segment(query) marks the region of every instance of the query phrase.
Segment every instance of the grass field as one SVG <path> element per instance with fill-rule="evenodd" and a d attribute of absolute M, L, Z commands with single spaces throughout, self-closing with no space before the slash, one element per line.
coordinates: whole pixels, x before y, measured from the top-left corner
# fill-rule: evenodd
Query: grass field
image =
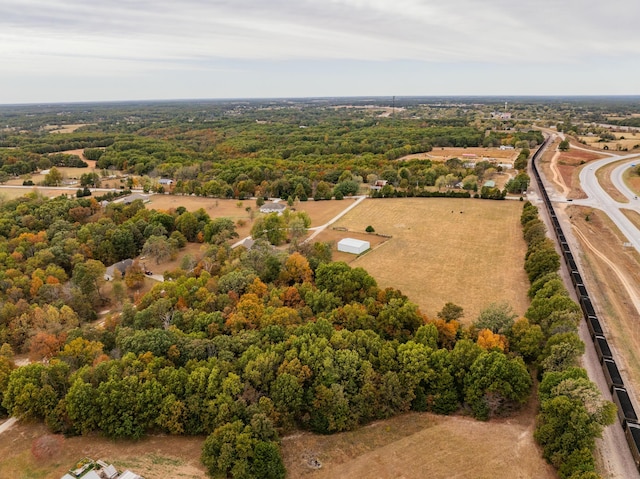
<path fill-rule="evenodd" d="M 631 150 L 640 148 L 640 133 L 636 132 L 611 132 L 615 135 L 616 140 L 601 142 L 597 140 L 601 139 L 597 136 L 584 136 L 580 137 L 580 140 L 585 142 L 590 147 L 601 149 L 607 149 L 610 151 L 620 151 L 626 149 Z"/>
<path fill-rule="evenodd" d="M 627 186 L 636 194 L 640 194 L 640 175 L 633 173 L 631 168 L 627 168 L 623 174 L 623 178 Z"/>
<path fill-rule="evenodd" d="M 611 179 L 611 174 L 614 169 L 618 167 L 623 160 L 608 164 L 600 168 L 596 172 L 596 176 L 600 185 L 607 193 L 610 196 L 615 200 L 621 203 L 630 203 L 627 197 L 621 193 L 613 183 Z"/>
<path fill-rule="evenodd" d="M 522 412 L 507 419 L 484 422 L 457 416 L 441 416 L 425 413 L 411 413 L 371 424 L 351 432 L 325 436 L 304 432 L 282 438 L 282 451 L 288 478 L 346 479 L 439 478 L 481 479 L 522 478 L 552 479 L 557 477 L 550 466 L 545 463 L 532 435 L 536 407 L 532 401 Z M 137 441 L 112 441 L 96 435 L 66 438 L 57 435 L 49 448 L 39 450 L 33 446 L 38 439 L 49 435 L 45 425 L 19 422 L 0 437 L 0 478 L 58 479 L 79 460 L 86 456 L 111 462 L 120 470 L 128 468 L 148 479 L 183 478 L 204 479 L 208 477 L 199 459 L 204 437 L 151 436 Z M 312 458 L 319 460 L 323 466 L 317 470 L 309 468 L 308 460 Z"/>
<path fill-rule="evenodd" d="M 525 247 L 519 222 L 522 203 L 515 201 L 494 201 L 469 199 L 419 198 L 398 199 L 366 200 L 338 221 L 335 227 L 345 227 L 351 231 L 363 232 L 368 225 L 372 225 L 376 232 L 393 236 L 388 241 L 366 254 L 352 261 L 350 265 L 363 267 L 375 277 L 381 287 L 396 287 L 406 294 L 431 318 L 449 301 L 464 307 L 466 322 L 474 321 L 480 311 L 493 302 L 507 301 L 521 316 L 528 306 L 527 296 L 528 282 L 523 269 Z M 324 240 L 327 236 L 320 234 L 317 239 Z"/>
<path fill-rule="evenodd" d="M 499 160 L 512 163 L 517 157 L 519 153 L 520 149 L 510 150 L 501 150 L 498 148 L 472 147 L 466 148 L 443 147 L 439 148 L 435 148 L 431 151 L 427 153 L 421 153 L 409 155 L 398 159 L 400 160 L 419 159 L 423 159 L 427 158 L 439 161 L 444 161 L 451 158 L 465 159 L 464 155 L 476 155 L 476 158 L 468 158 L 473 161 L 494 160 Z"/>
<path fill-rule="evenodd" d="M 37 439 L 49 434 L 44 424 L 24 424 L 20 422 L 0 436 L 0 477 L 5 478 L 38 479 L 59 479 L 79 460 L 86 456 L 95 460 L 102 459 L 113 464 L 120 470 L 129 469 L 148 479 L 183 478 L 204 479 L 208 477 L 200 461 L 201 449 L 204 439 L 200 437 L 152 436 L 136 441 L 114 441 L 95 435 L 83 437 L 71 437 L 55 436 L 57 445 L 41 452 L 41 457 L 37 458 L 33 455 L 32 447 Z"/>
<path fill-rule="evenodd" d="M 524 478 L 549 479 L 557 477 L 552 468 L 545 463 L 533 438 L 534 412 L 529 408 L 511 419 L 481 422 L 465 417 L 448 417 L 422 413 L 411 413 L 391 419 L 377 422 L 354 431 L 330 436 L 322 436 L 305 433 L 285 437 L 282 441 L 283 454 L 289 478 L 329 479 L 338 478 L 361 479 L 429 478 L 490 479 Z M 320 469 L 309 468 L 308 461 L 315 458 L 323 465 Z"/>

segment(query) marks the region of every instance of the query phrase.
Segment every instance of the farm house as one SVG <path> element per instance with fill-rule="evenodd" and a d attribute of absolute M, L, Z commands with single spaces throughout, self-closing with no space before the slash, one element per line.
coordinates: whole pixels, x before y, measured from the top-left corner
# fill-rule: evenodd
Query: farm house
<path fill-rule="evenodd" d="M 355 254 L 360 254 L 369 249 L 371 244 L 367 241 L 364 241 L 351 238 L 345 238 L 341 240 L 337 244 L 338 251 L 350 253 Z"/>

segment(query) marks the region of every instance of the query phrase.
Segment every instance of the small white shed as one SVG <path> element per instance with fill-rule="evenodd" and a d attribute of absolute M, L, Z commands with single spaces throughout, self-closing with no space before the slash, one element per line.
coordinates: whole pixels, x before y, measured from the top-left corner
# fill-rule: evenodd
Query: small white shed
<path fill-rule="evenodd" d="M 368 241 L 364 241 L 351 238 L 345 238 L 341 240 L 337 244 L 338 251 L 350 253 L 355 254 L 360 254 L 364 252 L 370 248 L 370 244 Z"/>

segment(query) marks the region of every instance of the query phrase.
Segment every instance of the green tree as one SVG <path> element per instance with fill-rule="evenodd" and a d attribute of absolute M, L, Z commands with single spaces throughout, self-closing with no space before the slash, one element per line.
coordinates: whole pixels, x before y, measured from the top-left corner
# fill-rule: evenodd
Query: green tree
<path fill-rule="evenodd" d="M 45 186 L 58 186 L 62 183 L 63 179 L 63 175 L 56 167 L 52 167 L 46 175 L 43 182 Z"/>
<path fill-rule="evenodd" d="M 570 148 L 570 143 L 568 139 L 564 139 L 566 140 L 563 140 L 559 143 L 558 148 L 561 151 L 568 151 Z"/>
<path fill-rule="evenodd" d="M 193 213 L 189 212 L 185 212 L 178 216 L 175 221 L 175 225 L 176 229 L 186 237 L 189 242 L 195 242 L 199 229 L 198 221 L 196 217 Z"/>
<path fill-rule="evenodd" d="M 319 289 L 332 292 L 344 302 L 347 303 L 354 300 L 361 301 L 368 297 L 373 297 L 377 291 L 377 284 L 374 278 L 367 273 L 363 268 L 352 268 L 343 262 L 334 262 L 332 263 L 321 263 L 316 270 L 316 284 Z"/>
<path fill-rule="evenodd" d="M 508 359 L 502 352 L 492 351 L 480 355 L 474 362 L 464 380 L 465 390 L 465 401 L 470 405 L 475 417 L 484 420 L 505 409 L 525 402 L 530 392 L 532 381 L 528 371 L 521 358 Z"/>
<path fill-rule="evenodd" d="M 273 479 L 284 479 L 286 474 L 286 470 L 284 466 L 278 445 L 274 442 L 259 441 L 255 446 L 254 451 L 254 455 L 252 468 L 252 472 L 256 478 Z"/>
<path fill-rule="evenodd" d="M 149 237 L 142 248 L 142 254 L 154 258 L 157 265 L 171 258 L 175 251 L 170 242 L 165 236 L 156 236 L 154 235 Z"/>
<path fill-rule="evenodd" d="M 437 313 L 437 317 L 446 321 L 451 321 L 460 319 L 464 313 L 462 307 L 451 302 L 447 302 L 443 307 L 442 310 Z"/>
<path fill-rule="evenodd" d="M 512 307 L 508 303 L 505 302 L 501 303 L 493 303 L 483 310 L 481 312 L 477 320 L 474 324 L 479 329 L 488 329 L 497 334 L 508 334 L 517 316 L 513 311 Z"/>
<path fill-rule="evenodd" d="M 266 238 L 272 245 L 280 245 L 287 239 L 287 226 L 282 215 L 278 215 L 278 213 L 271 213 L 255 221 L 251 231 L 251 235 L 253 239 Z"/>
<path fill-rule="evenodd" d="M 105 281 L 105 275 L 106 269 L 103 263 L 97 260 L 90 259 L 76 264 L 73 270 L 72 281 L 89 300 L 95 305 L 103 299 L 101 295 L 101 288 Z"/>

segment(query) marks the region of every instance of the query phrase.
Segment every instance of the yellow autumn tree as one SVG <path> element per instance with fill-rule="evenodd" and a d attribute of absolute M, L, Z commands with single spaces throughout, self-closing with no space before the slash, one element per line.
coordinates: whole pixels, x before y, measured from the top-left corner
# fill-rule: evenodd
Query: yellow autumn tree
<path fill-rule="evenodd" d="M 479 332 L 478 337 L 477 344 L 481 347 L 486 350 L 496 350 L 504 352 L 507 348 L 507 338 L 503 335 L 494 333 L 488 329 L 483 329 Z"/>
<path fill-rule="evenodd" d="M 297 252 L 293 252 L 287 259 L 283 268 L 280 273 L 279 279 L 281 283 L 289 285 L 297 283 L 310 282 L 313 275 L 308 261 L 304 256 Z"/>
<path fill-rule="evenodd" d="M 228 318 L 226 323 L 227 327 L 234 331 L 248 328 L 252 329 L 257 327 L 261 318 L 264 313 L 264 306 L 258 295 L 251 293 L 247 293 L 241 297 L 237 304 L 236 309 Z"/>

